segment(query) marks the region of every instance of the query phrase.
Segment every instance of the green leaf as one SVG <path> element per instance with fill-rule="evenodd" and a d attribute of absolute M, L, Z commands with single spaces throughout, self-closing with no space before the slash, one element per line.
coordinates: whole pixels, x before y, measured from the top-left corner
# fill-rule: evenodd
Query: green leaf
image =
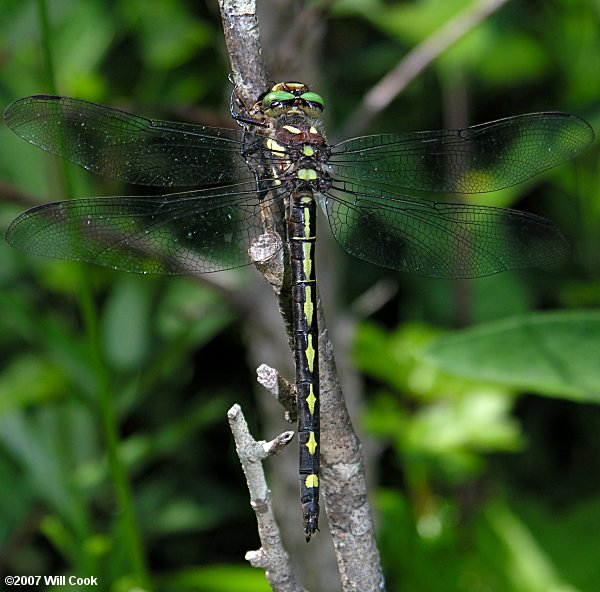
<path fill-rule="evenodd" d="M 22 408 L 37 404 L 41 404 L 55 400 L 63 396 L 67 387 L 67 380 L 64 372 L 44 359 L 34 355 L 23 355 L 14 360 L 5 368 L 0 376 L 0 417 L 16 409 Z"/>
<path fill-rule="evenodd" d="M 3 414 L 0 420 L 0 434 L 3 447 L 19 465 L 35 494 L 48 506 L 57 511 L 61 520 L 78 532 L 84 531 L 86 519 L 80 494 L 73 486 L 69 476 L 72 472 L 80 449 L 89 449 L 90 444 L 84 438 L 95 438 L 95 434 L 84 433 L 79 429 L 80 422 L 76 416 L 86 412 L 81 408 L 66 404 L 40 408 L 28 413 L 17 411 Z M 77 442 L 77 448 L 69 445 L 73 442 Z"/>
<path fill-rule="evenodd" d="M 10 483 L 10 487 L 0 487 L 0 540 L 7 541 L 9 536 L 22 526 L 23 522 L 33 515 L 38 501 L 28 482 L 22 478 L 20 469 L 3 453 L 0 457 L 0 482 L 5 483 Z"/>
<path fill-rule="evenodd" d="M 510 590 L 520 590 L 524 592 L 561 592 L 576 592 L 575 588 L 561 579 L 560 566 L 555 564 L 544 548 L 529 529 L 527 524 L 522 521 L 503 500 L 499 500 L 494 503 L 488 504 L 484 509 L 481 528 L 489 538 L 488 544 L 492 542 L 492 551 L 489 558 L 492 563 L 496 563 L 501 574 L 506 575 Z"/>
<path fill-rule="evenodd" d="M 558 510 L 556 504 L 542 501 L 538 495 L 520 495 L 515 499 L 511 499 L 510 506 L 516 517 L 523 522 L 537 540 L 542 543 L 545 552 L 555 565 L 560 566 L 561 577 L 566 579 L 578 590 L 595 590 L 600 579 L 600 565 L 597 560 L 597 533 L 600 528 L 600 501 L 597 496 L 583 496 L 579 499 L 572 499 Z M 571 543 L 578 540 L 575 549 Z"/>
<path fill-rule="evenodd" d="M 452 374 L 474 379 L 489 381 L 521 390 L 525 390 L 548 396 L 556 396 L 579 401 L 600 402 L 600 368 L 597 355 L 600 342 L 600 311 L 577 311 L 528 314 L 462 331 L 441 337 L 424 351 L 425 358 Z"/>
<path fill-rule="evenodd" d="M 186 591 L 209 592 L 267 592 L 271 590 L 263 572 L 250 566 L 228 565 L 216 565 L 208 567 L 188 569 L 167 577 L 160 588 L 166 591 L 175 591 L 179 592 Z"/>
<path fill-rule="evenodd" d="M 207 343 L 232 322 L 235 318 L 228 304 L 221 295 L 211 288 L 195 283 L 187 281 L 170 281 L 167 287 L 165 296 L 161 301 L 154 320 L 158 331 L 165 339 L 180 339 L 182 335 L 188 335 L 190 341 L 197 345 L 201 345 Z"/>
<path fill-rule="evenodd" d="M 453 480 L 461 480 L 482 470 L 481 451 L 514 451 L 522 446 L 519 428 L 510 416 L 514 397 L 507 389 L 450 375 L 425 359 L 422 353 L 438 335 L 437 331 L 424 325 L 408 324 L 389 334 L 365 322 L 357 332 L 355 358 L 362 370 L 391 387 L 394 392 L 381 392 L 372 398 L 363 415 L 364 426 L 371 433 L 391 440 L 400 456 L 440 470 Z M 407 408 L 409 399 L 412 405 Z"/>
<path fill-rule="evenodd" d="M 134 368 L 140 364 L 146 355 L 150 341 L 150 314 L 152 294 L 147 283 L 143 283 L 139 277 L 124 275 L 118 281 L 108 301 L 103 319 L 103 335 L 107 357 L 116 368 L 127 369 Z"/>
<path fill-rule="evenodd" d="M 468 6 L 471 0 L 427 0 L 420 2 L 390 4 L 376 0 L 343 0 L 335 3 L 336 14 L 351 15 L 360 15 L 389 35 L 414 45 L 418 43 L 436 31 Z"/>

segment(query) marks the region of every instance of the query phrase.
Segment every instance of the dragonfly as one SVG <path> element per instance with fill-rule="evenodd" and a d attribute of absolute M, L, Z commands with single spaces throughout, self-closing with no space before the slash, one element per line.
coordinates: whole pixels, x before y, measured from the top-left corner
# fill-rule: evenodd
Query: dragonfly
<path fill-rule="evenodd" d="M 441 195 L 485 193 L 510 187 L 578 155 L 593 141 L 593 129 L 582 119 L 562 112 L 543 112 L 514 116 L 462 129 L 370 135 L 328 144 L 321 119 L 326 102 L 302 82 L 283 82 L 272 86 L 250 107 L 232 96 L 231 113 L 239 127 L 228 129 L 150 119 L 78 99 L 46 95 L 32 96 L 18 100 L 5 109 L 4 120 L 10 129 L 29 142 L 97 174 L 135 184 L 185 190 L 157 196 L 96 197 L 53 202 L 24 211 L 9 227 L 5 236 L 11 245 L 37 255 L 87 262 L 127 272 L 170 275 L 210 273 L 250 264 L 249 248 L 265 231 L 265 210 L 279 211 L 284 218 L 283 231 L 291 273 L 298 422 L 300 493 L 306 542 L 318 531 L 320 476 L 319 356 L 315 262 L 317 205 L 327 220 L 335 240 L 346 252 L 375 265 L 435 278 L 475 278 L 507 270 L 550 264 L 568 254 L 568 244 L 556 225 L 539 216 L 520 211 L 440 199 Z"/>

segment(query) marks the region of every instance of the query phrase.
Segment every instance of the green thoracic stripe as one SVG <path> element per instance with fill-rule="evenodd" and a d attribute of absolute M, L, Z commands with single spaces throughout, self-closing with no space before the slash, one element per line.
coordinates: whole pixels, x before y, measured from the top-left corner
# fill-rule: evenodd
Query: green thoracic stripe
<path fill-rule="evenodd" d="M 299 191 L 291 194 L 289 220 L 289 231 L 295 332 L 295 356 L 298 411 L 299 465 L 301 495 L 305 533 L 308 541 L 318 527 L 319 503 L 319 448 L 320 444 L 319 413 L 318 334 L 316 307 L 316 280 L 314 260 L 316 235 L 316 209 L 314 196 L 309 191 Z"/>

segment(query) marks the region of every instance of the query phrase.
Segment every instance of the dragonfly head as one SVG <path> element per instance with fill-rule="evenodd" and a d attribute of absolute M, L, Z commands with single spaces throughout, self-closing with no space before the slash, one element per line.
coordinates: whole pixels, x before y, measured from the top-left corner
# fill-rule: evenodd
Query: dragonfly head
<path fill-rule="evenodd" d="M 316 117 L 320 116 L 324 108 L 324 101 L 322 97 L 316 93 L 310 91 L 307 85 L 297 82 L 283 82 L 277 84 L 268 92 L 263 96 L 260 102 L 260 107 L 262 112 L 269 117 L 278 117 L 285 114 L 304 114 L 310 117 Z"/>

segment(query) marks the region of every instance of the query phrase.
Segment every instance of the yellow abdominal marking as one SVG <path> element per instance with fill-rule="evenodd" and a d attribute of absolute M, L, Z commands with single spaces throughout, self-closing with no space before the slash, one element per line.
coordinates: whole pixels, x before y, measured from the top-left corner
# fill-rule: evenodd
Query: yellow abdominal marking
<path fill-rule="evenodd" d="M 311 243 L 305 242 L 303 245 L 303 268 L 306 280 L 310 280 L 312 270 L 311 251 Z"/>
<path fill-rule="evenodd" d="M 314 155 L 314 151 L 313 147 L 307 144 L 306 144 L 304 145 L 303 146 L 303 152 L 304 156 L 310 157 Z"/>
<path fill-rule="evenodd" d="M 304 180 L 316 180 L 317 178 L 317 174 L 315 170 L 313 169 L 299 169 L 297 175 L 299 179 Z"/>
<path fill-rule="evenodd" d="M 319 486 L 319 480 L 316 474 L 311 474 L 306 477 L 305 484 L 307 488 L 311 488 L 315 487 L 315 488 Z"/>
<path fill-rule="evenodd" d="M 285 125 L 287 126 L 283 126 L 283 130 L 284 129 L 293 134 L 301 134 L 301 130 L 295 127 L 290 125 Z"/>
<path fill-rule="evenodd" d="M 313 126 L 311 126 L 309 130 L 310 133 L 313 134 L 318 134 L 318 130 Z"/>
<path fill-rule="evenodd" d="M 312 202 L 312 197 L 302 197 L 302 204 L 308 204 L 304 206 L 304 212 L 305 216 L 304 223 L 304 234 L 303 238 L 307 239 L 314 238 L 310 236 L 310 210 L 307 206 Z"/>
<path fill-rule="evenodd" d="M 314 413 L 316 400 L 317 400 L 314 394 L 313 390 L 313 386 L 311 383 L 310 388 L 309 395 L 306 400 L 308 405 L 310 414 L 313 415 Z"/>
<path fill-rule="evenodd" d="M 315 436 L 313 432 L 310 432 L 310 435 L 306 445 L 311 455 L 314 455 L 316 449 L 318 445 L 316 441 Z"/>
<path fill-rule="evenodd" d="M 304 313 L 308 326 L 312 325 L 314 310 L 314 306 L 312 300 L 311 286 L 306 285 L 305 288 L 305 292 Z"/>
<path fill-rule="evenodd" d="M 269 138 L 266 143 L 267 148 L 274 153 L 275 156 L 281 157 L 285 155 L 286 151 L 285 147 L 282 146 L 273 139 Z"/>
<path fill-rule="evenodd" d="M 315 355 L 315 351 L 312 344 L 312 335 L 308 333 L 307 338 L 308 344 L 307 342 L 306 354 L 309 371 L 312 373 L 313 371 Z"/>

